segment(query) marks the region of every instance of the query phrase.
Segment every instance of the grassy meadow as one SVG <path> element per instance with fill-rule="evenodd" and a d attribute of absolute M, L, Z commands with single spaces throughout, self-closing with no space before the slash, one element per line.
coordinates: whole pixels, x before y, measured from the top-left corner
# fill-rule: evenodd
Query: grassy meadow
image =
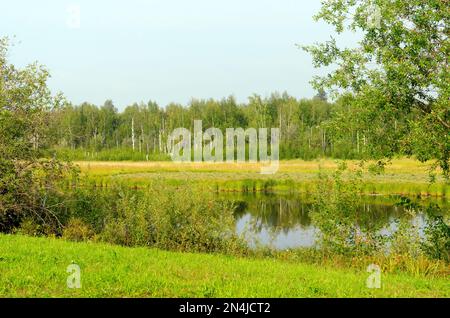
<path fill-rule="evenodd" d="M 0 297 L 450 297 L 450 286 L 446 277 L 433 278 L 402 273 L 381 275 L 382 285 L 380 289 L 370 289 L 366 287 L 368 272 L 319 266 L 269 259 L 240 258 L 215 254 L 189 253 L 178 253 L 146 248 L 131 248 L 95 243 L 77 243 L 51 238 L 34 238 L 17 235 L 0 235 Z M 81 289 L 67 289 L 66 280 L 68 276 L 66 269 L 72 262 L 78 264 L 81 270 Z"/>
<path fill-rule="evenodd" d="M 113 182 L 119 180 L 124 181 L 130 185 L 138 187 L 147 185 L 151 180 L 159 179 L 171 184 L 188 184 L 217 191 L 249 192 L 268 191 L 278 191 L 298 193 L 309 193 L 315 184 L 320 171 L 331 172 L 337 168 L 339 161 L 330 159 L 312 160 L 314 161 L 294 160 L 280 161 L 279 171 L 273 175 L 264 175 L 260 174 L 261 163 L 186 163 L 160 162 L 110 162 L 91 161 L 75 162 L 80 168 L 82 173 L 86 175 L 98 186 L 107 186 Z M 387 165 L 382 173 L 375 173 L 367 172 L 364 178 L 364 193 L 368 194 L 420 196 L 448 197 L 450 193 L 450 188 L 437 170 L 438 175 L 434 183 L 430 183 L 430 163 L 422 163 L 413 159 L 400 158 L 394 159 Z M 361 161 L 348 161 L 349 168 L 356 168 Z M 368 171 L 375 162 L 367 161 L 365 165 Z"/>

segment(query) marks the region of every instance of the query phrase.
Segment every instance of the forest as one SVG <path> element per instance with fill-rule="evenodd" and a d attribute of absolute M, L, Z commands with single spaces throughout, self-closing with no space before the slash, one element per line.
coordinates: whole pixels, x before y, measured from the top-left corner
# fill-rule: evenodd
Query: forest
<path fill-rule="evenodd" d="M 168 160 L 168 136 L 175 128 L 182 127 L 193 130 L 194 120 L 202 120 L 204 129 L 214 127 L 224 132 L 227 128 L 279 128 L 281 137 L 280 144 L 280 159 L 304 159 L 308 160 L 324 157 L 344 159 L 369 159 L 375 157 L 368 146 L 374 137 L 369 130 L 362 127 L 349 127 L 344 131 L 335 129 L 331 123 L 351 111 L 345 99 L 329 102 L 325 93 L 322 89 L 313 99 L 298 99 L 286 94 L 274 93 L 265 98 L 255 94 L 248 98 L 248 103 L 237 103 L 233 96 L 219 100 L 192 100 L 186 105 L 172 103 L 163 108 L 154 102 L 132 104 L 120 112 L 111 100 L 107 100 L 103 105 L 98 106 L 86 102 L 79 105 L 65 103 L 59 107 L 52 109 L 49 118 L 47 138 L 46 143 L 38 146 L 47 154 L 51 154 L 74 160 Z M 402 129 L 402 121 L 397 121 L 396 129 Z M 399 148 L 395 154 L 404 155 Z"/>

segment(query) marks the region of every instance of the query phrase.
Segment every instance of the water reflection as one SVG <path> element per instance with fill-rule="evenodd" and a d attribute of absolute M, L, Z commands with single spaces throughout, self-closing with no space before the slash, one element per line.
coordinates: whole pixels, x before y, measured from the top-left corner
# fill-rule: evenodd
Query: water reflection
<path fill-rule="evenodd" d="M 287 249 L 299 247 L 315 247 L 319 242 L 320 232 L 311 219 L 310 214 L 313 204 L 306 198 L 292 196 L 251 194 L 243 195 L 226 195 L 237 204 L 236 215 L 236 229 L 238 234 L 244 234 L 251 247 L 258 245 L 269 246 L 278 249 Z M 373 231 L 384 235 L 392 233 L 396 230 L 398 220 L 406 218 L 420 227 L 424 224 L 424 215 L 420 214 L 412 216 L 402 207 L 395 204 L 399 199 L 391 197 L 374 198 L 370 197 L 361 206 L 356 221 L 357 225 L 367 231 Z M 439 205 L 445 207 L 444 211 L 448 211 L 448 202 L 442 201 Z"/>

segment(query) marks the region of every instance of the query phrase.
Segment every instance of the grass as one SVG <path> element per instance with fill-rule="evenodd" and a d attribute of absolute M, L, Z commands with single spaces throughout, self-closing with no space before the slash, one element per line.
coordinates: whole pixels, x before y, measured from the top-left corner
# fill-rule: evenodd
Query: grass
<path fill-rule="evenodd" d="M 370 289 L 366 287 L 366 280 L 369 274 L 365 270 L 343 269 L 336 269 L 272 259 L 237 258 L 223 255 L 180 253 L 144 248 L 128 248 L 95 243 L 75 243 L 53 238 L 36 238 L 17 235 L 0 235 L 0 297 L 7 297 L 450 297 L 450 286 L 447 278 L 426 278 L 419 275 L 413 276 L 405 274 L 382 274 L 382 289 Z M 66 269 L 73 261 L 81 267 L 81 289 L 69 289 L 66 285 L 67 276 Z"/>
<path fill-rule="evenodd" d="M 246 192 L 273 191 L 303 193 L 309 193 L 317 181 L 317 175 L 321 169 L 330 172 L 337 168 L 337 162 L 328 158 L 323 160 L 307 161 L 299 160 L 281 161 L 279 171 L 273 175 L 260 175 L 260 163 L 186 163 L 178 164 L 171 162 L 76 162 L 82 172 L 88 175 L 98 186 L 107 186 L 115 180 L 122 180 L 133 186 L 146 186 L 151 180 L 162 179 L 171 184 L 180 184 L 187 183 L 200 187 L 206 187 L 221 192 Z M 434 184 L 429 183 L 429 170 L 432 164 L 422 163 L 416 160 L 403 158 L 393 160 L 386 168 L 384 174 L 376 175 L 368 173 L 364 178 L 365 182 L 364 189 L 365 194 L 392 194 L 416 196 L 425 196 L 446 197 L 450 196 L 450 187 L 440 175 Z M 355 167 L 359 161 L 349 161 L 349 167 Z"/>

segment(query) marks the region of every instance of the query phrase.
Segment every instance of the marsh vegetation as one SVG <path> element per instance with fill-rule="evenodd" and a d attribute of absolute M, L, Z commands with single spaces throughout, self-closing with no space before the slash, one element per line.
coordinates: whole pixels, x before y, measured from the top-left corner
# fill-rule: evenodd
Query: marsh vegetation
<path fill-rule="evenodd" d="M 143 269 L 143 264 L 135 257 L 156 258 L 153 268 L 164 273 L 163 280 L 146 273 L 152 289 L 133 284 L 129 295 L 214 296 L 236 296 L 253 269 L 256 277 L 241 295 L 289 295 L 374 296 L 373 292 L 354 287 L 369 264 L 378 264 L 384 273 L 395 274 L 393 282 L 407 287 L 406 295 L 448 295 L 450 236 L 449 218 L 450 126 L 448 55 L 448 3 L 441 0 L 379 1 L 383 20 L 375 27 L 369 23 L 366 10 L 372 1 L 340 1 L 324 1 L 317 17 L 332 25 L 338 34 L 347 28 L 363 36 L 356 48 L 339 48 L 335 40 L 302 48 L 312 55 L 314 66 L 337 66 L 325 76 L 312 81 L 317 94 L 313 99 L 298 99 L 286 94 L 273 93 L 270 97 L 250 96 L 247 103 L 237 103 L 233 97 L 216 100 L 193 100 L 186 105 L 172 104 L 162 107 L 151 101 L 129 105 L 120 113 L 110 99 L 100 107 L 87 102 L 76 106 L 61 95 L 53 95 L 47 85 L 49 71 L 37 63 L 19 69 L 8 61 L 9 39 L 0 38 L 0 233 L 0 250 L 6 257 L 0 255 L 0 292 L 15 295 L 35 295 L 23 282 L 29 278 L 19 269 L 24 266 L 44 273 L 47 282 L 36 276 L 31 279 L 34 290 L 42 283 L 52 287 L 49 296 L 67 294 L 56 286 L 54 261 L 63 263 L 74 248 L 95 269 L 94 282 L 107 278 L 115 288 L 103 293 L 91 286 L 91 295 L 128 295 L 126 287 L 113 285 L 120 277 L 133 278 L 126 268 Z M 167 140 L 173 128 L 184 127 L 188 132 L 193 130 L 194 120 L 202 120 L 205 127 L 262 129 L 278 126 L 281 132 L 280 153 L 283 160 L 276 175 L 259 175 L 259 164 L 169 163 Z M 99 257 L 120 265 L 123 272 L 117 276 L 105 269 L 99 270 L 89 253 L 92 249 Z M 222 268 L 217 262 L 231 262 L 225 276 L 214 276 L 214 285 L 193 283 L 197 270 L 208 278 Z M 297 274 L 310 275 L 306 289 L 290 286 L 288 280 Z M 185 270 L 177 260 L 186 262 L 191 280 L 174 283 L 174 278 Z M 352 285 L 352 291 L 339 289 L 348 276 Z M 117 257 L 117 253 L 133 259 L 130 267 Z M 384 295 L 403 295 L 390 285 Z M 331 273 L 332 282 L 324 286 L 322 279 Z M 238 267 L 242 265 L 251 268 L 245 275 Z M 245 155 L 250 142 L 243 137 Z M 28 243 L 32 249 L 30 257 L 25 251 Z M 64 249 L 64 256 L 58 257 L 59 248 Z M 228 287 L 227 281 L 231 276 L 234 283 Z M 262 276 L 267 269 L 273 277 Z"/>

